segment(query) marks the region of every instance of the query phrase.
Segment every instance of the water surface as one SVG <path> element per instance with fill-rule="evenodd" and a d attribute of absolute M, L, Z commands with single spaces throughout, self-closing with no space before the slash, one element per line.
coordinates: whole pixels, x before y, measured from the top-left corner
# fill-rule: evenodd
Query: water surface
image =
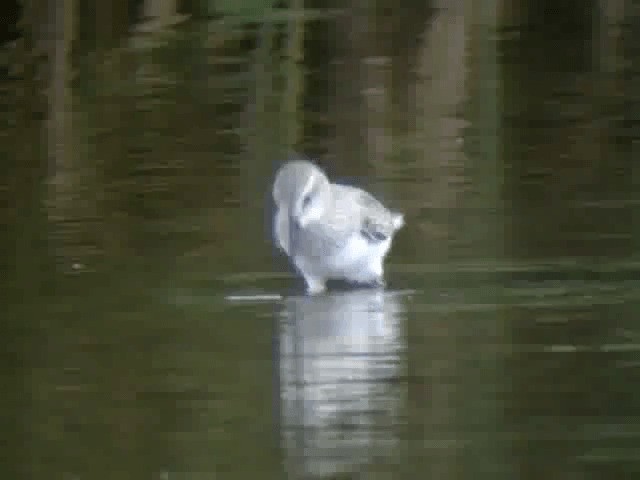
<path fill-rule="evenodd" d="M 281 37 L 294 35 L 280 22 L 233 23 L 193 21 L 128 36 L 126 45 L 79 54 L 73 79 L 52 111 L 30 78 L 10 78 L 1 146 L 10 154 L 2 170 L 4 303 L 3 424 L 7 478 L 276 478 L 635 478 L 640 470 L 640 260 L 638 249 L 640 206 L 632 106 L 613 88 L 635 75 L 600 63 L 613 54 L 597 50 L 590 28 L 559 32 L 532 13 L 531 26 L 496 29 L 482 13 L 455 1 L 437 14 L 419 10 L 386 37 L 362 38 L 361 13 L 326 11 L 305 25 L 306 58 L 292 66 L 281 59 L 294 54 Z M 314 157 L 332 176 L 368 189 L 405 214 L 406 226 L 400 231 L 387 261 L 387 289 L 335 289 L 316 297 L 305 296 L 288 263 L 271 247 L 269 187 L 273 172 L 291 146 Z M 625 30 L 624 38 L 610 45 L 622 66 L 634 55 L 635 30 Z M 63 112 L 54 125 L 67 125 L 58 138 L 44 135 L 42 119 Z M 591 61 L 567 62 L 591 44 Z M 386 25 L 386 17 L 375 14 L 376 25 Z"/>

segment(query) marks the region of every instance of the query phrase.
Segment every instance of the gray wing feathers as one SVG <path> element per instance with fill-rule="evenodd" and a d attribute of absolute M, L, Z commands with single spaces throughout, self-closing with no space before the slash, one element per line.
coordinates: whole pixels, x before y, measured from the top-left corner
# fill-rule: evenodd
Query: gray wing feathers
<path fill-rule="evenodd" d="M 345 222 L 351 222 L 351 228 L 356 229 L 360 229 L 364 235 L 372 239 L 376 239 L 381 240 L 389 236 L 403 225 L 404 221 L 402 215 L 388 210 L 385 206 L 369 193 L 363 190 L 349 186 L 336 184 L 332 186 L 342 194 L 338 196 L 340 200 L 336 205 L 336 210 L 340 212 L 344 211 Z"/>

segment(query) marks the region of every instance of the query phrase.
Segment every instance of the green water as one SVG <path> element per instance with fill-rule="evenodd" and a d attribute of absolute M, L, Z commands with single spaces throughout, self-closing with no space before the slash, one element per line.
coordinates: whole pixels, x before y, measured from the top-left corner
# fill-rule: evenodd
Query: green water
<path fill-rule="evenodd" d="M 635 478 L 640 470 L 640 283 L 638 170 L 632 129 L 633 107 L 606 83 L 628 78 L 593 65 L 561 68 L 567 51 L 549 47 L 550 38 L 505 36 L 470 33 L 459 22 L 479 13 L 470 10 L 408 23 L 406 35 L 421 25 L 423 44 L 404 43 L 396 53 L 344 51 L 326 38 L 345 43 L 349 26 L 336 12 L 308 23 L 303 72 L 280 62 L 282 26 L 266 23 L 257 30 L 212 22 L 210 30 L 195 22 L 159 33 L 159 46 L 134 45 L 80 56 L 66 94 L 64 148 L 54 156 L 51 137 L 42 134 L 40 87 L 21 79 L 11 80 L 1 144 L 9 154 L 2 168 L 3 334 L 3 462 L 8 478 L 119 479 L 448 478 Z M 406 215 L 387 261 L 387 291 L 336 289 L 310 298 L 270 241 L 269 185 L 273 171 L 291 146 L 312 156 L 334 176 L 367 188 Z M 572 36 L 559 43 L 571 51 Z M 297 116 L 287 109 L 298 102 Z"/>

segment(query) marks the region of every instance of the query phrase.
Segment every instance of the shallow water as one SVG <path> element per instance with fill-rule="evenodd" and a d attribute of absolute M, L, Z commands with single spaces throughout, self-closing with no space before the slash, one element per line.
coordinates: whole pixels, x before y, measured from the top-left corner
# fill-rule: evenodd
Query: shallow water
<path fill-rule="evenodd" d="M 81 273 L 58 279 L 56 297 L 28 294 L 29 303 L 10 302 L 10 334 L 13 358 L 22 360 L 7 377 L 13 394 L 4 404 L 20 420 L 15 431 L 38 459 L 33 468 L 68 470 L 81 478 L 100 468 L 112 471 L 111 458 L 125 462 L 126 471 L 160 478 L 191 477 L 192 472 L 225 472 L 247 476 L 259 469 L 274 478 L 286 473 L 293 478 L 324 477 L 355 472 L 365 475 L 409 476 L 416 471 L 473 477 L 475 471 L 507 478 L 524 469 L 532 471 L 561 463 L 565 472 L 612 471 L 635 462 L 638 431 L 633 422 L 637 407 L 637 383 L 628 381 L 637 372 L 640 344 L 635 313 L 640 295 L 638 264 L 568 259 L 533 263 L 495 262 L 413 266 L 405 271 L 391 263 L 388 289 L 334 290 L 314 298 L 298 293 L 295 279 L 276 275 L 247 282 L 230 276 L 211 280 L 206 269 L 183 272 L 149 272 L 142 268 L 129 270 L 124 281 L 119 274 Z"/>
<path fill-rule="evenodd" d="M 337 66 L 318 53 L 327 47 L 325 28 L 350 29 L 321 19 L 311 30 L 306 116 L 293 123 L 306 133 L 297 147 L 316 156 L 332 177 L 367 188 L 406 216 L 386 263 L 387 289 L 336 289 L 311 297 L 270 242 L 269 181 L 286 149 L 282 92 L 262 77 L 281 70 L 261 48 L 234 45 L 231 51 L 207 50 L 202 64 L 201 25 L 191 25 L 157 57 L 135 48 L 122 57 L 86 58 L 79 69 L 71 118 L 71 151 L 54 161 L 34 147 L 43 137 L 35 127 L 0 132 L 14 153 L 2 173 L 3 235 L 4 348 L 2 367 L 6 478 L 250 478 L 472 478 L 635 478 L 640 470 L 640 256 L 640 201 L 629 113 L 597 70 L 561 68 L 574 39 L 549 47 L 549 38 L 507 38 L 493 51 L 458 31 L 467 15 L 450 14 L 452 7 L 426 22 L 414 73 L 395 57 L 374 56 L 360 59 L 360 69 L 330 75 Z M 216 23 L 211 32 L 224 34 L 230 26 Z M 129 59 L 137 70 L 122 73 Z"/>

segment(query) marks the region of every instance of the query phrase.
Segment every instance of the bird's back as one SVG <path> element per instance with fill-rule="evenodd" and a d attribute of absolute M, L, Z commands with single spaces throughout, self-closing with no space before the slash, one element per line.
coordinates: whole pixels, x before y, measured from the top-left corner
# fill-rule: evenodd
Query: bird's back
<path fill-rule="evenodd" d="M 334 193 L 335 209 L 340 217 L 346 217 L 345 224 L 348 224 L 350 228 L 359 230 L 363 228 L 371 227 L 376 229 L 386 236 L 390 235 L 402 225 L 402 218 L 388 209 L 372 195 L 361 189 L 347 185 L 335 184 L 333 186 Z"/>

